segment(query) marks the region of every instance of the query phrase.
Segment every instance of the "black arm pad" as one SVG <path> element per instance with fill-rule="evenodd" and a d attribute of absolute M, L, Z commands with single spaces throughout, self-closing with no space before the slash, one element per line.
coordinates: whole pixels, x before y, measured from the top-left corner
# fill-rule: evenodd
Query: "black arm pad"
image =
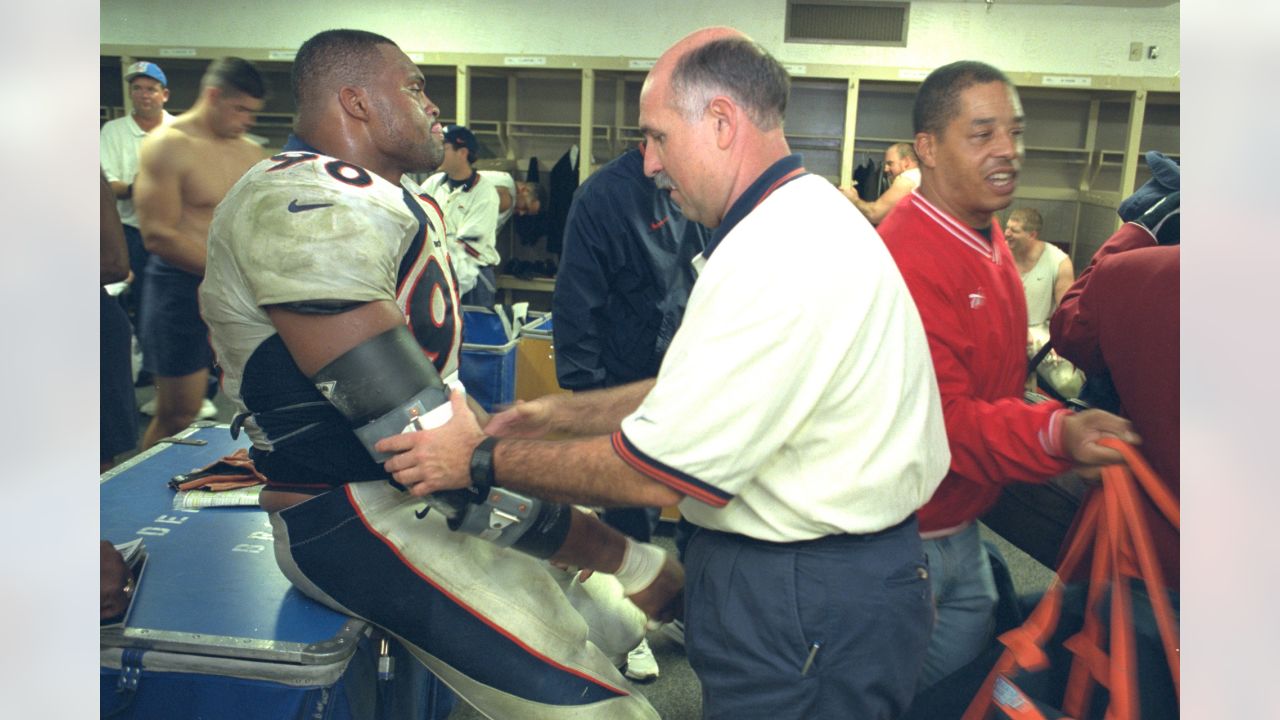
<path fill-rule="evenodd" d="M 316 387 L 350 423 L 363 444 L 377 462 L 385 462 L 390 456 L 375 452 L 373 446 L 378 440 L 401 433 L 414 419 L 447 402 L 450 394 L 435 368 L 428 360 L 407 326 L 399 325 L 354 347 L 316 372 L 311 378 Z"/>
<path fill-rule="evenodd" d="M 331 403 L 355 426 L 366 424 L 399 407 L 424 389 L 433 388 L 438 390 L 443 401 L 447 401 L 448 392 L 436 369 L 426 358 L 422 349 L 406 325 L 398 325 L 354 347 L 318 371 L 311 379 Z"/>
<path fill-rule="evenodd" d="M 364 446 L 376 461 L 385 462 L 390 456 L 376 452 L 372 447 L 381 439 L 403 432 L 416 418 L 449 401 L 448 390 L 406 325 L 399 325 L 364 342 L 335 359 L 312 376 L 311 381 L 350 423 Z M 484 498 L 471 498 L 466 490 L 436 493 L 434 506 L 446 515 L 450 529 L 465 532 L 543 559 L 553 556 L 567 539 L 572 517 L 571 506 L 545 502 L 499 488 L 491 488 Z"/>

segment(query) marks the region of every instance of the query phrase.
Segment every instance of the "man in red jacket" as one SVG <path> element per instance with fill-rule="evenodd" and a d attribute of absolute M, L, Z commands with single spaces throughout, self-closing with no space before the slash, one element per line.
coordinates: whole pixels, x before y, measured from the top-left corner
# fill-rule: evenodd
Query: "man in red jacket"
<path fill-rule="evenodd" d="M 1022 155 L 1023 112 L 1016 89 L 998 68 L 964 60 L 935 70 L 920 86 L 913 112 L 915 144 L 922 172 L 922 186 L 897 205 L 878 229 L 905 279 L 921 315 L 937 375 L 952 460 L 948 474 L 919 515 L 936 607 L 935 624 L 919 687 L 927 687 L 975 658 L 990 643 L 997 599 L 991 569 L 980 542 L 976 520 L 995 502 L 1004 483 L 1044 481 L 1077 463 L 1091 465 L 1117 461 L 1118 454 L 1093 442 L 1103 436 L 1117 435 L 1132 442 L 1137 440 L 1126 420 L 1102 411 L 1072 412 L 1058 403 L 1028 404 L 1023 398 L 1027 312 L 1018 269 L 992 214 L 1011 204 Z"/>
<path fill-rule="evenodd" d="M 1180 253 L 1178 226 L 1180 194 L 1175 192 L 1135 221 L 1124 224 L 1095 254 L 1090 264 L 1069 289 L 1051 320 L 1051 337 L 1057 352 L 1092 376 L 1108 372 L 1120 403 L 1118 412 L 1131 419 L 1144 439 L 1143 453 L 1159 477 L 1177 497 L 1180 483 L 1179 303 Z M 1170 587 L 1179 587 L 1179 533 L 1144 495 L 1142 502 L 1165 579 Z"/>

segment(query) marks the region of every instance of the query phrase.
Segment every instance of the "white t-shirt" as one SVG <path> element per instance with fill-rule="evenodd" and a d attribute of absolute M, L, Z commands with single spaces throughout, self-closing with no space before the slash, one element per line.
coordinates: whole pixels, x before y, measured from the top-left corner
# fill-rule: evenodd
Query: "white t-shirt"
<path fill-rule="evenodd" d="M 143 139 L 149 134 L 136 123 L 133 116 L 129 115 L 106 122 L 100 133 L 100 163 L 109 182 L 118 182 L 132 183 L 137 175 L 139 164 L 139 149 Z M 123 224 L 137 227 L 138 223 L 132 198 L 117 200 L 117 208 Z M 176 118 L 165 110 L 160 124 L 156 130 L 169 124 Z"/>
<path fill-rule="evenodd" d="M 680 327 L 661 366 L 655 388 L 615 435 L 615 449 L 634 467 L 688 495 L 680 504 L 680 513 L 699 526 L 780 542 L 804 540 L 835 534 L 876 532 L 898 523 L 926 502 L 946 473 L 950 460 L 939 396 L 924 330 L 913 300 L 882 241 L 865 218 L 824 179 L 809 174 L 780 186 L 727 233 L 703 267 Z M 791 264 L 783 259 L 799 249 L 815 260 L 807 265 L 801 302 Z"/>
<path fill-rule="evenodd" d="M 1052 314 L 1054 289 L 1060 264 L 1067 257 L 1066 253 L 1051 243 L 1044 242 L 1044 249 L 1036 263 L 1029 272 L 1021 274 L 1027 305 L 1029 327 L 1048 323 Z"/>
<path fill-rule="evenodd" d="M 907 189 L 909 191 L 919 187 L 921 183 L 921 171 L 919 167 L 914 167 L 903 171 L 894 179 L 895 184 L 900 181 L 909 185 Z"/>

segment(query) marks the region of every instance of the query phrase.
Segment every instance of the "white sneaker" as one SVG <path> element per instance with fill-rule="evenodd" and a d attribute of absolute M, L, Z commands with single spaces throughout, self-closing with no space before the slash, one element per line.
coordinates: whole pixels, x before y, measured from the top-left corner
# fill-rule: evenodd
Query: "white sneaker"
<path fill-rule="evenodd" d="M 649 681 L 655 679 L 659 676 L 659 667 L 646 639 L 644 639 L 632 650 L 628 653 L 625 673 L 626 677 L 638 681 Z"/>
<path fill-rule="evenodd" d="M 197 414 L 197 419 L 213 419 L 217 417 L 218 413 L 218 409 L 212 401 L 206 398 L 207 399 L 202 400 L 201 408 Z"/>
<path fill-rule="evenodd" d="M 660 629 L 661 633 L 670 639 L 683 647 L 684 645 L 684 623 L 680 620 L 676 620 L 663 625 Z"/>

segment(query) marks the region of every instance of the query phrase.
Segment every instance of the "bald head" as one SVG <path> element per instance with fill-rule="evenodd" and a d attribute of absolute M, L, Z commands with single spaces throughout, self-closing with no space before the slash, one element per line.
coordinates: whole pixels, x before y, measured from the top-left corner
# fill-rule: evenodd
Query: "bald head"
<path fill-rule="evenodd" d="M 724 26 L 716 26 L 701 29 L 689 34 L 675 43 L 661 55 L 650 72 L 650 77 L 661 75 L 665 77 L 669 76 L 676 63 L 687 53 L 711 41 L 726 39 L 750 39 L 745 34 L 733 28 Z"/>
<path fill-rule="evenodd" d="M 661 56 L 647 77 L 640 96 L 640 126 L 646 138 L 645 172 L 662 180 L 662 185 L 688 218 L 709 227 L 716 227 L 739 194 L 774 163 L 790 153 L 781 128 L 789 89 L 789 77 L 778 61 L 752 40 L 733 28 L 717 27 L 702 29 L 681 39 Z"/>
<path fill-rule="evenodd" d="M 777 129 L 782 124 L 789 92 L 789 77 L 782 65 L 751 39 L 739 31 L 726 27 L 712 27 L 694 32 L 673 45 L 660 59 L 646 82 L 662 83 L 669 88 L 668 102 L 673 103 L 690 122 L 700 117 L 714 97 L 727 96 L 744 111 L 757 128 L 767 131 Z"/>

